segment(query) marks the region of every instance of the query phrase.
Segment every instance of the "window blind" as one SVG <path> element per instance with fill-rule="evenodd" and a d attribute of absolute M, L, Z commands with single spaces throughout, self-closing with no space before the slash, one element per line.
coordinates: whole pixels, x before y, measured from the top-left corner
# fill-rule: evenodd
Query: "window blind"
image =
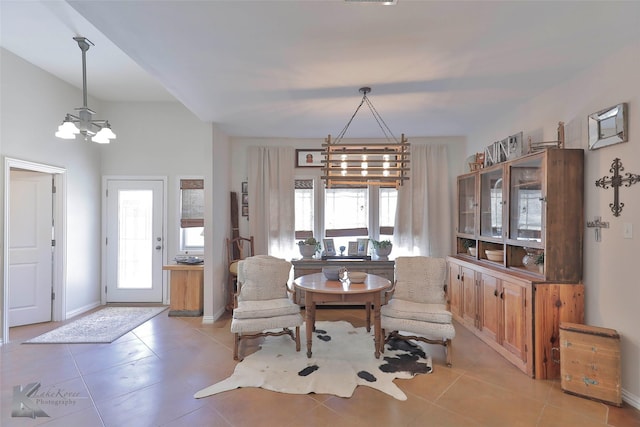
<path fill-rule="evenodd" d="M 204 179 L 180 179 L 181 199 L 181 228 L 204 227 Z"/>

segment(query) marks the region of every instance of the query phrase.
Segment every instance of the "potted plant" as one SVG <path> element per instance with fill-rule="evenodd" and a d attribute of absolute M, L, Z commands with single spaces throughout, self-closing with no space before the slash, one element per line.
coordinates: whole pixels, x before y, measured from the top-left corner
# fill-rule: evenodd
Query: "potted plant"
<path fill-rule="evenodd" d="M 389 240 L 384 240 L 378 241 L 374 239 L 370 239 L 372 243 L 373 249 L 377 259 L 383 260 L 387 260 L 390 253 L 392 249 L 392 242 Z"/>
<path fill-rule="evenodd" d="M 540 252 L 537 256 L 535 260 L 535 263 L 538 267 L 540 274 L 544 274 L 544 261 L 545 255 L 544 257 L 544 252 Z"/>
<path fill-rule="evenodd" d="M 470 255 L 475 257 L 477 253 L 476 248 L 476 241 L 472 239 L 463 239 L 463 246 L 464 248 Z"/>
<path fill-rule="evenodd" d="M 302 255 L 303 259 L 307 259 L 312 258 L 315 254 L 321 250 L 321 245 L 313 236 L 304 240 L 300 240 L 297 244 L 298 244 L 301 255 Z"/>

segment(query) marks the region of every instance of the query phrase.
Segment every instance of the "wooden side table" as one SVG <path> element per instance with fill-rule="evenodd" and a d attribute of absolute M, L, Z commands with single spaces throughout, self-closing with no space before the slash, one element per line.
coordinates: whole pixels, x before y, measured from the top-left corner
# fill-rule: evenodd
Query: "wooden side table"
<path fill-rule="evenodd" d="M 171 264 L 163 266 L 163 270 L 170 270 L 170 307 L 169 316 L 192 317 L 203 316 L 203 275 L 204 265 Z"/>

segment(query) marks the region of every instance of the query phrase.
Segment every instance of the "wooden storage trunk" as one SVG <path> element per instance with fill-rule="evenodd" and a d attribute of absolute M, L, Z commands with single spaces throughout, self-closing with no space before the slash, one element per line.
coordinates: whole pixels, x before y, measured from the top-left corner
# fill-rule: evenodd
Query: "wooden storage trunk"
<path fill-rule="evenodd" d="M 564 392 L 600 401 L 618 406 L 622 406 L 621 391 L 620 338 L 617 332 L 611 329 L 571 323 L 560 323 L 560 347 L 561 387 Z"/>

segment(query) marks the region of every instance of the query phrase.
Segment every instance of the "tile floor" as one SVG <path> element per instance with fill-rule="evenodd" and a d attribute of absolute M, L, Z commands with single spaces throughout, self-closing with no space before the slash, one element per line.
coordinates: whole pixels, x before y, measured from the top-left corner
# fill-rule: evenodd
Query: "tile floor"
<path fill-rule="evenodd" d="M 434 361 L 434 373 L 396 382 L 408 396 L 408 401 L 399 401 L 381 392 L 365 387 L 358 387 L 352 398 L 346 399 L 328 395 L 289 395 L 253 388 L 239 389 L 198 400 L 191 397 L 195 392 L 229 376 L 236 365 L 232 358 L 233 337 L 229 331 L 230 320 L 228 314 L 214 324 L 203 325 L 200 318 L 169 318 L 166 311 L 110 344 L 28 345 L 21 342 L 60 325 L 51 323 L 14 328 L 10 332 L 11 342 L 0 347 L 1 377 L 1 426 L 191 426 L 451 426 L 640 426 L 640 412 L 631 407 L 618 408 L 562 393 L 558 381 L 533 380 L 521 373 L 460 325 L 454 343 L 453 368 L 445 367 L 443 347 L 428 346 Z M 11 417 L 13 386 L 41 382 L 41 391 L 69 393 L 68 405 L 58 395 L 40 406 L 50 417 L 32 418 Z M 319 309 L 317 320 L 348 320 L 358 327 L 364 325 L 362 310 L 344 309 Z M 246 354 L 255 351 L 260 340 L 243 347 Z"/>

